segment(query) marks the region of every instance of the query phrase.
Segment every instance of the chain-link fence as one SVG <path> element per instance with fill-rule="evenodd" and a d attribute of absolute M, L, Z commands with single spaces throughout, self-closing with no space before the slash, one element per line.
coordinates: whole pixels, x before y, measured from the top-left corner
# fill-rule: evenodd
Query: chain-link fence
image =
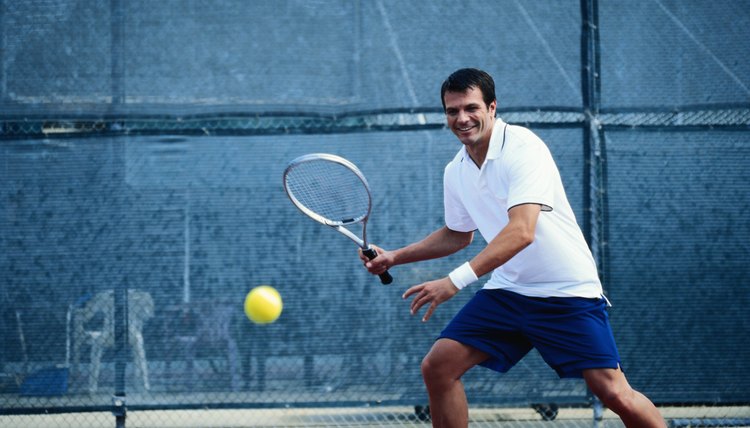
<path fill-rule="evenodd" d="M 395 283 L 387 288 L 364 271 L 350 242 L 300 216 L 284 195 L 280 175 L 289 159 L 310 152 L 333 152 L 354 161 L 368 178 L 376 199 L 368 236 L 383 247 L 399 247 L 427 234 L 442 224 L 442 169 L 460 146 L 445 128 L 439 97 L 440 82 L 457 67 L 477 66 L 496 76 L 500 115 L 505 121 L 529 126 L 547 142 L 560 169 L 570 202 L 595 254 L 608 297 L 612 300 L 611 319 L 629 381 L 658 404 L 671 426 L 750 426 L 750 378 L 743 366 L 750 359 L 749 326 L 750 226 L 745 214 L 750 203 L 750 64 L 743 58 L 750 44 L 750 2 L 645 0 L 627 3 L 605 0 L 463 2 L 370 0 L 249 2 L 235 1 L 0 1 L 0 169 L 0 338 L 0 426 L 423 426 L 430 418 L 418 364 L 437 334 L 473 291 L 466 290 L 441 306 L 428 324 L 411 317 L 400 295 L 407 286 L 441 276 L 482 248 L 483 241 L 454 257 L 394 268 Z M 560 380 L 534 352 L 504 376 L 478 367 L 464 377 L 473 426 L 623 426 L 587 392 L 581 380 Z M 241 311 L 245 294 L 260 283 L 274 285 L 284 298 L 284 312 L 276 324 L 251 324 Z"/>

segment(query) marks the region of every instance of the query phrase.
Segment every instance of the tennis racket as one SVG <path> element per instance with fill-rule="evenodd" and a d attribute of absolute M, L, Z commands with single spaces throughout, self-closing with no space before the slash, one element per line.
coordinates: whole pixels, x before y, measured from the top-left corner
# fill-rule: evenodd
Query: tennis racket
<path fill-rule="evenodd" d="M 318 153 L 301 156 L 291 161 L 283 173 L 283 182 L 286 193 L 294 205 L 309 217 L 336 230 L 356 243 L 370 260 L 378 254 L 366 241 L 366 225 L 371 211 L 372 201 L 368 183 L 359 169 L 349 161 L 336 155 Z M 345 227 L 361 223 L 361 239 Z M 387 271 L 379 275 L 382 284 L 390 284 L 393 278 Z"/>

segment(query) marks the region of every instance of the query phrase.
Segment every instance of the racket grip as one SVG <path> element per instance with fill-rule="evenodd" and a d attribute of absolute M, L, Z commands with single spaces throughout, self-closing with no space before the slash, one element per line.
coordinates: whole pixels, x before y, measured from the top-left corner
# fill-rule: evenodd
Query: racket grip
<path fill-rule="evenodd" d="M 387 270 L 379 275 L 382 284 L 386 285 L 392 283 L 393 278 Z M 363 254 L 371 260 L 377 257 L 377 252 L 371 247 L 363 250 Z"/>

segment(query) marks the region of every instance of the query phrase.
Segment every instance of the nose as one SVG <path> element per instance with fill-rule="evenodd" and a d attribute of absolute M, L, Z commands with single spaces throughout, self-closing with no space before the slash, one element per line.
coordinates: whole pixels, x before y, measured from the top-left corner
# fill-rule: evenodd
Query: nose
<path fill-rule="evenodd" d="M 464 111 L 463 110 L 459 110 L 456 115 L 456 121 L 459 123 L 464 123 L 469 120 L 469 115 Z"/>

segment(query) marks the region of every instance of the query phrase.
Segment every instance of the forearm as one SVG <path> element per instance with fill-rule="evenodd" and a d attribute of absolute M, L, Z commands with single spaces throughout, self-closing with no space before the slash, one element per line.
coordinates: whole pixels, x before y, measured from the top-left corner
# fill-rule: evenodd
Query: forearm
<path fill-rule="evenodd" d="M 533 243 L 535 236 L 536 224 L 542 208 L 537 204 L 524 204 L 509 209 L 509 222 L 487 246 L 469 262 L 477 277 L 484 275 L 504 264 L 528 246 Z"/>
<path fill-rule="evenodd" d="M 528 229 L 512 224 L 505 228 L 479 253 L 469 262 L 477 277 L 480 277 L 491 272 L 511 259 L 529 245 L 533 242 L 534 237 L 533 233 L 529 233 Z"/>
<path fill-rule="evenodd" d="M 444 257 L 453 254 L 469 245 L 472 241 L 473 237 L 473 232 L 458 232 L 451 230 L 444 226 L 429 235 L 420 241 L 394 251 L 394 265 L 411 263 Z"/>

